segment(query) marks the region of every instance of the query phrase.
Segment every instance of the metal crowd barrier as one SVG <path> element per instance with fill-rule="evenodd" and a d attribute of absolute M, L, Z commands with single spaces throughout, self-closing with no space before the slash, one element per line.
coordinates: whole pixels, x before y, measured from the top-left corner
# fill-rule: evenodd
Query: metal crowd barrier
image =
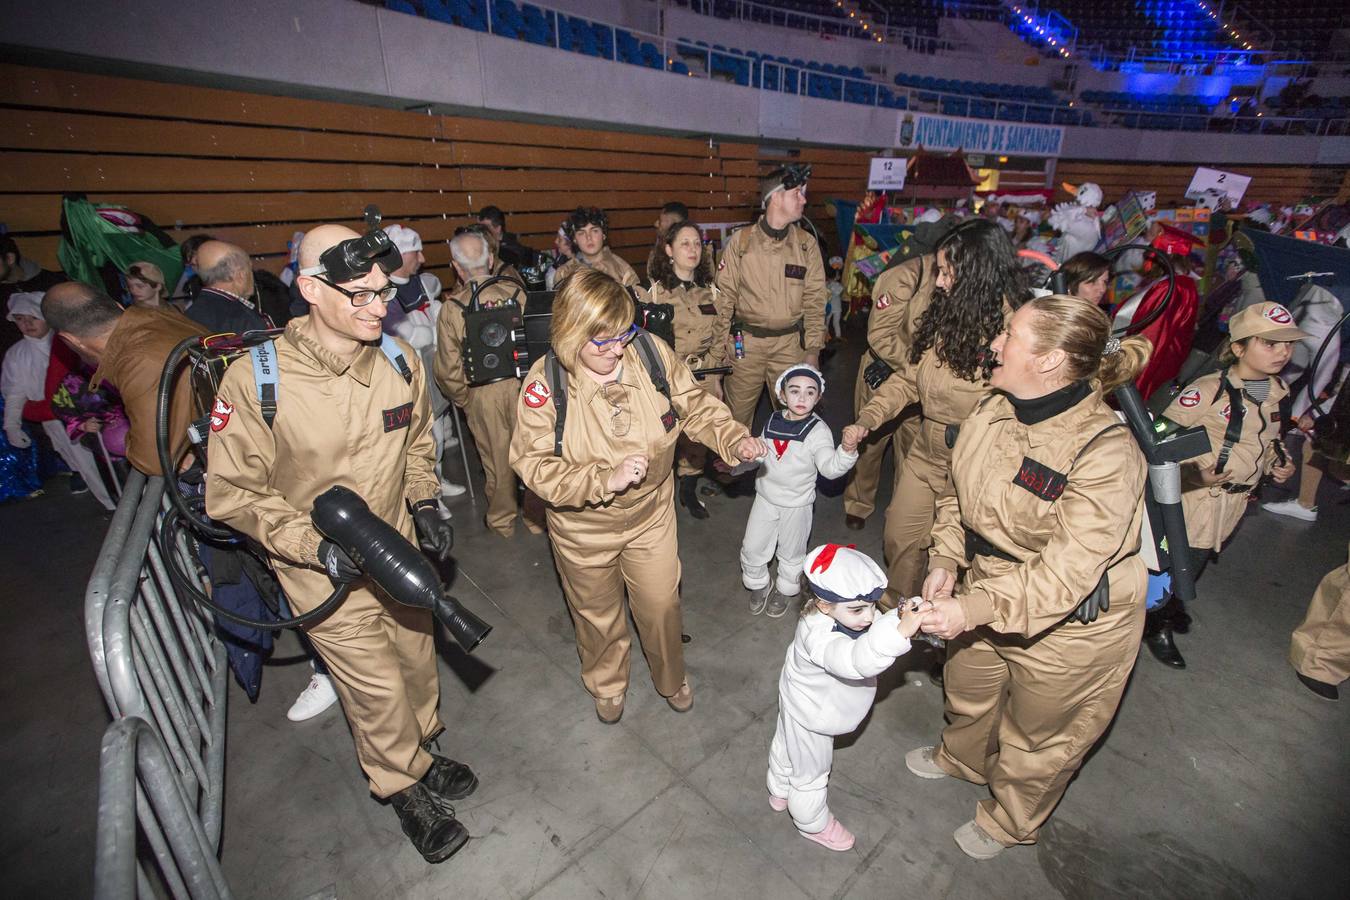
<path fill-rule="evenodd" d="M 150 897 L 151 879 L 137 854 L 138 834 L 144 837 L 165 889 L 174 897 L 228 897 L 217 860 L 222 824 L 227 668 L 226 652 L 210 621 L 194 603 L 178 598 L 156 541 L 160 518 L 167 505 L 164 480 L 132 472 L 126 482 L 86 591 L 85 612 L 86 635 L 96 677 L 114 720 L 104 738 L 95 891 L 96 898 Z M 174 549 L 185 572 L 200 571 L 185 538 Z"/>

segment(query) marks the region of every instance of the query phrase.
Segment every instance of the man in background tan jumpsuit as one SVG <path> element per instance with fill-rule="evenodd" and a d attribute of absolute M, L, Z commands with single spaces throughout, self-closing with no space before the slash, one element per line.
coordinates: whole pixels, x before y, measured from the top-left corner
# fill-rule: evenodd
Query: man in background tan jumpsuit
<path fill-rule="evenodd" d="M 827 295 L 823 263 L 816 238 L 795 223 L 801 219 L 806 203 L 805 176 L 799 167 L 793 166 L 773 172 L 760 187 L 764 213 L 756 223 L 737 230 L 726 242 L 718 268 L 717 285 L 722 295 L 719 301 L 732 310 L 730 332 L 741 326 L 744 344 L 744 357 L 730 359 L 734 371 L 724 379 L 724 398 L 734 417 L 747 427 L 751 426 L 762 389 L 767 388 L 772 398 L 777 376 L 794 363 L 805 362 L 817 367 L 826 336 L 824 316 Z M 730 333 L 723 339 L 728 348 L 733 344 Z M 786 188 L 785 180 L 795 184 Z"/>
<path fill-rule="evenodd" d="M 1318 586 L 1303 622 L 1293 633 L 1289 657 L 1301 682 L 1319 696 L 1329 700 L 1339 700 L 1338 685 L 1350 676 L 1350 564 L 1339 567 L 1326 575 Z"/>
<path fill-rule="evenodd" d="M 470 387 L 467 380 L 463 354 L 466 323 L 465 314 L 475 287 L 488 279 L 494 262 L 488 242 L 479 234 L 467 231 L 451 240 L 452 262 L 460 283 L 450 301 L 442 305 L 437 322 L 437 343 L 434 378 L 444 395 L 464 410 L 484 469 L 487 501 L 486 526 L 495 533 L 508 539 L 514 532 L 517 509 L 515 478 L 509 464 L 509 450 L 520 383 L 518 378 L 507 378 L 488 384 Z M 499 307 L 514 298 L 524 311 L 524 290 L 515 283 L 498 281 L 479 292 L 478 301 L 484 307 Z"/>
<path fill-rule="evenodd" d="M 872 293 L 872 308 L 868 318 L 867 351 L 861 357 L 855 389 L 854 406 L 855 415 L 864 408 L 875 392 L 865 380 L 866 371 L 877 362 L 883 363 L 892 370 L 891 377 L 907 363 L 911 337 L 911 318 L 906 314 L 911 304 L 927 307 L 935 285 L 936 261 L 932 254 L 925 254 L 911 259 L 882 273 L 876 280 Z M 845 525 L 859 531 L 875 508 L 875 498 L 888 435 L 873 434 L 859 449 L 859 457 L 844 492 Z M 917 409 L 911 408 L 900 416 L 889 435 L 893 453 L 893 464 L 897 482 L 906 455 L 918 431 L 920 419 Z"/>
<path fill-rule="evenodd" d="M 379 264 L 362 276 L 339 283 L 320 260 L 322 252 L 358 235 L 344 226 L 324 225 L 309 231 L 299 249 L 300 289 L 311 314 L 292 320 L 273 345 L 278 376 L 275 419 L 268 426 L 257 393 L 253 361 L 243 357 L 227 369 L 213 407 L 206 493 L 207 514 L 259 541 L 270 557 L 292 609 L 301 614 L 321 605 L 339 581 L 352 585 L 348 599 L 306 632 L 328 667 L 352 730 L 358 757 L 374 795 L 390 800 L 415 847 L 432 863 L 450 857 L 468 838 L 444 800 L 467 796 L 478 782 L 467 767 L 423 749 L 445 728 L 438 719 L 439 688 L 431 612 L 397 604 L 368 582 L 348 556 L 317 532 L 309 517 L 316 497 L 339 484 L 363 497 L 371 511 L 412 541 L 418 533 L 443 556 L 449 551 L 450 533 L 435 511 L 439 483 L 434 471 L 432 425 L 424 371 L 417 353 L 399 340 L 400 368 L 380 350 L 382 320 L 396 290 Z"/>
<path fill-rule="evenodd" d="M 608 245 L 608 218 L 603 210 L 593 207 L 588 208 L 578 207 L 564 223 L 564 229 L 576 252 L 574 256 L 555 271 L 555 286 L 574 272 L 587 268 L 595 269 L 608 275 L 627 288 L 633 289 L 639 285 L 639 278 L 630 264 L 612 251 Z"/>

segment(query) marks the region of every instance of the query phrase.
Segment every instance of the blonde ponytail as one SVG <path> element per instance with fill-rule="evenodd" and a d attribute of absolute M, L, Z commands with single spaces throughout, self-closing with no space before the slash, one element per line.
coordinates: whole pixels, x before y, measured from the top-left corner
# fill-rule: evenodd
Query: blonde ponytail
<path fill-rule="evenodd" d="M 1140 334 L 1119 340 L 1119 346 L 1112 352 L 1104 353 L 1095 377 L 1104 392 L 1108 392 L 1119 386 L 1132 381 L 1140 374 L 1150 358 L 1153 348 L 1151 341 Z"/>

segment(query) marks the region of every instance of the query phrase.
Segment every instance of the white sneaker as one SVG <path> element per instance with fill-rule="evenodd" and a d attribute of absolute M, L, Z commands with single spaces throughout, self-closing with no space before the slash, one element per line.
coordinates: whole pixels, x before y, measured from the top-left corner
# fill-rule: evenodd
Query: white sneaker
<path fill-rule="evenodd" d="M 445 481 L 441 481 L 441 495 L 444 497 L 453 498 L 465 494 L 467 490 L 465 486 Z"/>
<path fill-rule="evenodd" d="M 1315 522 L 1318 514 L 1316 506 L 1310 509 L 1303 506 L 1294 498 L 1286 501 L 1263 503 L 1262 508 L 1266 511 L 1278 515 L 1291 517 L 1309 522 Z"/>
<path fill-rule="evenodd" d="M 443 499 L 438 499 L 437 504 L 437 514 L 442 521 L 447 521 L 451 520 L 453 516 L 451 511 Z"/>
<path fill-rule="evenodd" d="M 301 722 L 317 716 L 332 706 L 339 699 L 328 676 L 315 673 L 307 686 L 299 695 L 287 713 L 287 718 L 293 722 Z"/>

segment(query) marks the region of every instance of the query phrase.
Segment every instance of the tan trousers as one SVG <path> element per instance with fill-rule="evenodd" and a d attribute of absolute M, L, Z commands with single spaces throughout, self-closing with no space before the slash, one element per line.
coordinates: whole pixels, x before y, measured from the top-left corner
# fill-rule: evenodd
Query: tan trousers
<path fill-rule="evenodd" d="M 805 355 L 798 333 L 793 333 L 777 337 L 759 338 L 748 333 L 744 334 L 745 357 L 731 360 L 733 371 L 723 379 L 724 399 L 734 418 L 748 427 L 752 426 L 762 387 L 768 388 L 772 405 L 776 408 L 780 403 L 774 393 L 774 386 L 777 379 L 787 368 L 802 361 Z"/>
<path fill-rule="evenodd" d="M 548 528 L 556 564 L 575 628 L 583 684 L 595 698 L 611 698 L 625 694 L 629 680 L 631 642 L 626 612 L 630 608 L 657 691 L 667 698 L 678 692 L 685 678 L 679 586 L 681 567 L 678 554 L 673 478 L 668 472 L 664 483 L 633 508 L 624 509 L 613 505 L 597 509 L 548 511 Z"/>
<path fill-rule="evenodd" d="M 405 606 L 379 596 L 369 581 L 358 582 L 346 600 L 330 615 L 305 631 L 327 665 L 350 726 L 359 761 L 368 778 L 372 794 L 384 799 L 418 782 L 433 761 L 421 744 L 444 729 L 437 715 L 439 685 L 433 635 L 434 621 L 430 611 Z M 281 567 L 278 574 L 293 611 L 304 613 L 322 603 L 333 590 L 327 576 L 314 570 Z"/>
<path fill-rule="evenodd" d="M 880 480 L 886 447 L 891 445 L 893 453 L 893 464 L 897 482 L 904 459 L 918 432 L 920 416 L 912 410 L 893 420 L 869 435 L 859 448 L 859 456 L 850 475 L 844 494 L 845 514 L 867 519 L 875 509 L 875 498 Z M 854 403 L 855 416 L 871 398 L 873 392 L 863 379 L 863 371 L 874 359 L 869 353 L 864 353 L 855 386 Z"/>
<path fill-rule="evenodd" d="M 509 462 L 509 450 L 520 388 L 519 382 L 512 378 L 471 389 L 465 411 L 467 421 L 474 438 L 485 475 L 485 490 L 487 502 L 486 523 L 489 529 L 504 537 L 513 536 L 517 511 L 516 478 Z"/>
<path fill-rule="evenodd" d="M 1303 623 L 1293 632 L 1290 650 L 1290 660 L 1297 671 L 1309 678 L 1335 686 L 1350 677 L 1350 563 L 1332 571 L 1323 578 L 1312 599 Z"/>
<path fill-rule="evenodd" d="M 1032 640 L 979 627 L 948 643 L 944 673 L 946 726 L 935 761 L 950 774 L 976 784 L 988 784 L 992 797 L 979 801 L 974 820 L 986 833 L 1006 846 L 1035 843 L 1039 830 L 1051 814 L 1086 755 L 1113 719 L 1136 658 L 1143 627 L 1146 569 L 1137 556 L 1118 564 L 1112 571 L 1110 609 L 1090 625 L 1067 620 Z"/>
<path fill-rule="evenodd" d="M 927 549 L 930 545 L 937 499 L 946 487 L 951 453 L 945 442 L 946 424 L 923 418 L 917 428 L 917 434 L 905 457 L 886 512 L 883 545 L 888 574 L 888 587 L 878 605 L 886 609 L 894 608 L 900 599 L 918 595 L 927 572 Z"/>

